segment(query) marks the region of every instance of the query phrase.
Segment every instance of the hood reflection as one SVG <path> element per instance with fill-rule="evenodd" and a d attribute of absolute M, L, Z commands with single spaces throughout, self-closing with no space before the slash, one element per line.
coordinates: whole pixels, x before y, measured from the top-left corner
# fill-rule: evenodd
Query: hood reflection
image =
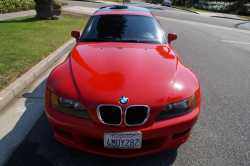
<path fill-rule="evenodd" d="M 93 87 L 96 89 L 104 91 L 114 92 L 120 89 L 122 89 L 125 81 L 125 78 L 121 73 L 117 72 L 112 72 L 104 74 L 101 74 L 92 69 L 82 58 L 79 54 L 75 54 L 74 59 L 80 65 L 86 70 L 93 75 L 93 76 L 88 79 L 88 83 Z"/>
<path fill-rule="evenodd" d="M 173 53 L 170 48 L 169 48 L 165 46 L 157 46 L 156 49 L 157 51 L 163 58 L 168 59 L 174 59 L 175 57 Z"/>

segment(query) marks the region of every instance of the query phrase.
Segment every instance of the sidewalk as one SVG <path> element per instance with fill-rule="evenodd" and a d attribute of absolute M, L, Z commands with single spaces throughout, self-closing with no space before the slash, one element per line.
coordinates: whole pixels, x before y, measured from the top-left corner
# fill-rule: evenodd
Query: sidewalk
<path fill-rule="evenodd" d="M 4 20 L 14 18 L 27 16 L 31 15 L 35 15 L 36 13 L 36 11 L 34 10 L 31 10 L 27 11 L 23 11 L 19 12 L 7 13 L 0 14 L 0 20 Z"/>

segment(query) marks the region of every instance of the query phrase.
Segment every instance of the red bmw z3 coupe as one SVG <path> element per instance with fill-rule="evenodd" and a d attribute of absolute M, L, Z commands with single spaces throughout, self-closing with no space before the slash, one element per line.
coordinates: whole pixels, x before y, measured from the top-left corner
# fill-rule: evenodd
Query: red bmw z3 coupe
<path fill-rule="evenodd" d="M 176 53 L 169 44 L 178 37 L 175 33 L 170 33 L 166 37 L 156 16 L 145 8 L 122 6 L 109 6 L 101 8 L 92 15 L 81 35 L 75 30 L 71 32 L 77 43 L 64 62 L 55 68 L 51 73 L 47 81 L 45 100 L 45 109 L 47 118 L 53 129 L 53 133 L 57 140 L 69 146 L 89 152 L 102 155 L 121 158 L 129 158 L 158 152 L 179 146 L 188 140 L 193 126 L 197 120 L 200 110 L 200 86 L 196 75 L 187 67 L 181 61 Z"/>

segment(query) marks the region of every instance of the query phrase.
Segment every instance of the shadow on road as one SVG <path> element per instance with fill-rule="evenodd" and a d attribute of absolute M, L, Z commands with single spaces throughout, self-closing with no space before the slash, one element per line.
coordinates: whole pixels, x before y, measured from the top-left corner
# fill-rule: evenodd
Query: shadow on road
<path fill-rule="evenodd" d="M 234 27 L 237 28 L 239 27 L 237 26 L 241 26 L 239 25 L 250 23 L 250 21 L 246 21 L 238 24 L 234 24 Z"/>
<path fill-rule="evenodd" d="M 11 131 L 2 138 L 0 142 L 0 148 L 3 148 L 9 150 L 7 151 L 1 152 L 3 158 L 2 159 L 0 158 L 2 161 L 6 160 L 6 154 L 7 156 L 11 154 L 12 154 L 15 149 L 18 145 L 18 140 L 22 140 L 23 138 L 28 132 L 36 122 L 44 112 L 44 95 L 46 82 L 46 78 L 42 83 L 40 83 L 32 93 L 25 94 L 19 99 L 18 100 L 19 102 L 18 106 L 14 107 L 14 110 L 6 109 L 8 111 L 12 111 L 16 113 L 12 116 L 18 115 L 18 112 L 23 113 Z M 22 147 L 23 151 L 21 155 L 30 153 L 34 147 L 32 144 L 28 144 L 30 145 Z M 13 165 L 18 165 L 22 162 L 21 160 L 20 162 L 18 158 L 14 158 L 12 162 L 16 163 Z M 19 104 L 25 100 L 24 105 Z M 13 99 L 16 100 L 17 102 L 17 99 Z M 15 120 L 15 118 L 12 119 Z"/>

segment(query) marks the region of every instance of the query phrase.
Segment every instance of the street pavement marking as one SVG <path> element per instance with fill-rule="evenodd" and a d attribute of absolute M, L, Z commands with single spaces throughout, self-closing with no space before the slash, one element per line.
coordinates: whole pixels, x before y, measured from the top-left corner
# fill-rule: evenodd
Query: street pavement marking
<path fill-rule="evenodd" d="M 246 44 L 250 44 L 250 43 L 244 42 L 232 41 L 224 40 L 222 40 L 220 41 L 233 43 Z"/>
<path fill-rule="evenodd" d="M 159 19 L 170 21 L 181 23 L 193 25 L 203 26 L 208 27 L 220 29 L 232 31 L 243 33 L 250 34 L 250 31 L 246 30 L 244 30 L 233 28 L 226 27 L 215 25 L 214 25 L 203 23 L 190 21 L 178 19 L 169 18 L 160 16 L 155 16 Z"/>

